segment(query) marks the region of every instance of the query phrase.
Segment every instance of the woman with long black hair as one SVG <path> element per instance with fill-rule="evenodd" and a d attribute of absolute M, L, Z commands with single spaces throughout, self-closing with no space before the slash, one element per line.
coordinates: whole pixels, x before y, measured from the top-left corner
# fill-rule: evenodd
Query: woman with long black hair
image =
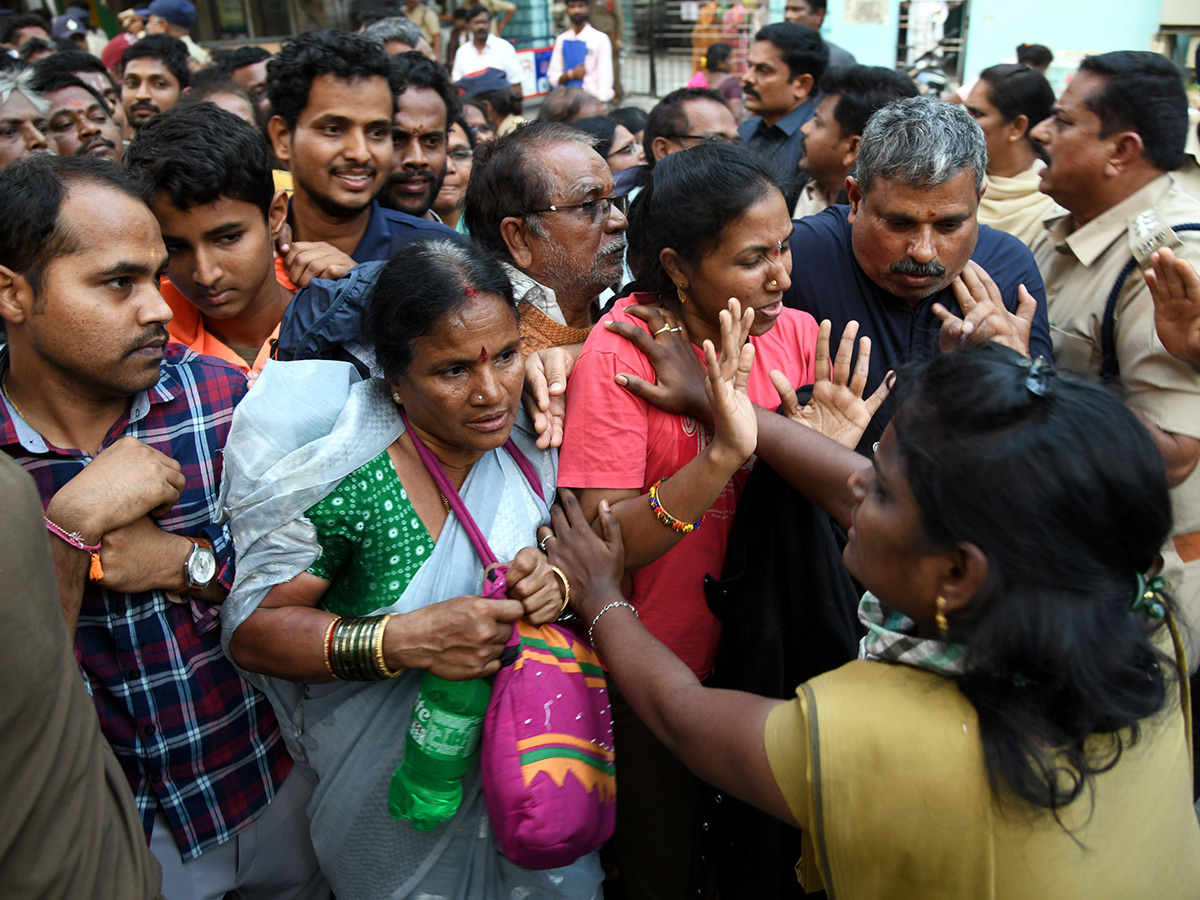
<path fill-rule="evenodd" d="M 757 453 L 850 528 L 845 564 L 866 589 L 859 614 L 868 631 L 857 660 L 802 684 L 791 701 L 707 688 L 644 628 L 620 589 L 624 552 L 617 518 L 601 507 L 602 538 L 594 533 L 569 491 L 556 512 L 549 557 L 578 585 L 570 600 L 585 622 L 617 688 L 654 734 L 700 777 L 804 830 L 800 873 L 806 887 L 844 898 L 1200 897 L 1200 831 L 1192 805 L 1186 665 L 1164 586 L 1152 576 L 1170 522 L 1165 467 L 1148 433 L 1118 398 L 1099 387 L 994 345 L 938 357 L 923 370 L 902 372 L 897 383 L 899 406 L 871 462 L 779 417 L 750 415 L 745 390 L 750 364 L 727 320 L 721 362 L 709 361 L 714 423 L 723 445 Z"/>

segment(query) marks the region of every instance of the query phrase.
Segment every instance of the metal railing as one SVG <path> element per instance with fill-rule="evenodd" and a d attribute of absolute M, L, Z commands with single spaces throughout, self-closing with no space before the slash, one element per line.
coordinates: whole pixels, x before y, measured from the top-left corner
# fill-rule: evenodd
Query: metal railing
<path fill-rule="evenodd" d="M 752 34 L 761 26 L 762 12 L 750 10 L 740 2 L 699 2 L 695 0 L 633 0 L 626 8 L 626 55 L 622 62 L 622 84 L 626 92 L 660 96 L 685 85 L 701 66 L 705 51 L 713 42 L 722 41 L 733 45 L 735 72 L 743 72 Z"/>

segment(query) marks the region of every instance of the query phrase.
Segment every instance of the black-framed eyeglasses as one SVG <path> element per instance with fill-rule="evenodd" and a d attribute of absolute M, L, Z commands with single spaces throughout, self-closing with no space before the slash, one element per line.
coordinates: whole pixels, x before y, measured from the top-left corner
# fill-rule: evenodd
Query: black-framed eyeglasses
<path fill-rule="evenodd" d="M 680 134 L 665 136 L 677 140 L 696 140 L 704 143 L 733 144 L 740 144 L 741 140 L 740 136 L 731 136 L 721 133 L 706 135 Z"/>
<path fill-rule="evenodd" d="M 603 221 L 609 217 L 613 208 L 616 207 L 623 215 L 627 213 L 629 200 L 626 194 L 601 198 L 596 198 L 572 204 L 558 204 L 544 208 L 528 210 L 529 214 L 564 211 L 574 209 L 583 209 L 588 211 L 593 222 Z"/>
<path fill-rule="evenodd" d="M 634 140 L 629 143 L 617 149 L 613 150 L 608 154 L 607 159 L 612 159 L 619 156 L 626 155 L 635 155 L 641 150 L 642 141 Z"/>

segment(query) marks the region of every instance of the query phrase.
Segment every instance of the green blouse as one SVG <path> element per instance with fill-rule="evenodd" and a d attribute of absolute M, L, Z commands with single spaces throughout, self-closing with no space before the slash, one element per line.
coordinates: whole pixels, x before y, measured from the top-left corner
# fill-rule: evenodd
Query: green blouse
<path fill-rule="evenodd" d="M 401 595 L 434 548 L 434 542 L 415 511 L 386 450 L 346 477 L 333 492 L 305 512 L 315 529 L 322 553 L 307 571 L 332 583 L 321 604 L 328 611 L 345 616 L 361 616 L 390 605 Z"/>

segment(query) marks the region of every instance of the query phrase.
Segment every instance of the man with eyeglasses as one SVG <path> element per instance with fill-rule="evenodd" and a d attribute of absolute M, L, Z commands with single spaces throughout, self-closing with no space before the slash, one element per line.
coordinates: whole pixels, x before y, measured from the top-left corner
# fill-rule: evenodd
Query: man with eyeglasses
<path fill-rule="evenodd" d="M 700 144 L 714 141 L 739 142 L 737 122 L 721 94 L 709 88 L 681 88 L 668 94 L 651 110 L 643 134 L 643 144 L 646 151 L 646 163 L 651 168 L 663 157 Z"/>
<path fill-rule="evenodd" d="M 478 151 L 466 197 L 465 216 L 470 238 L 500 257 L 511 279 L 518 305 L 523 353 L 583 341 L 600 315 L 599 295 L 621 278 L 625 246 L 627 197 L 613 195 L 613 176 L 606 161 L 593 149 L 591 137 L 561 123 L 539 122 L 525 126 Z"/>

